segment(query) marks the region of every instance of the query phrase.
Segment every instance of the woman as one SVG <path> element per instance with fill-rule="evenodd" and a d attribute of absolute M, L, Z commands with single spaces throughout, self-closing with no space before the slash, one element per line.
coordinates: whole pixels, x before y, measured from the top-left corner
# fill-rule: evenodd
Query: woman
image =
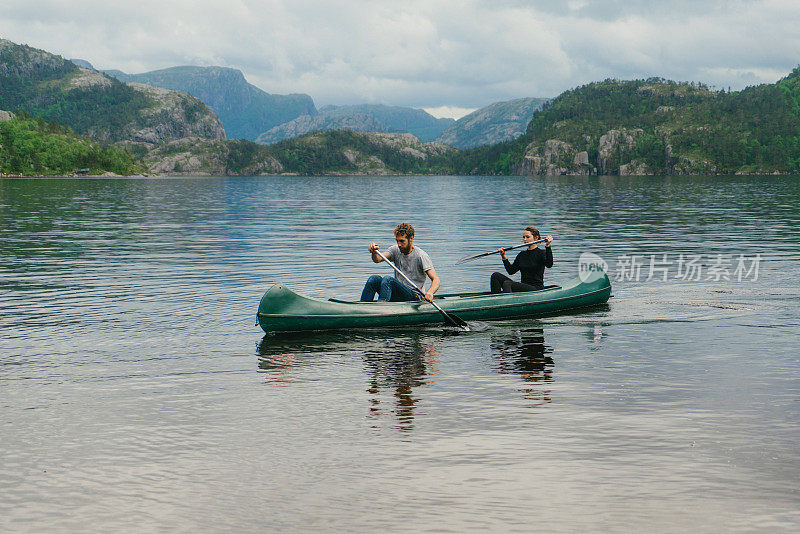
<path fill-rule="evenodd" d="M 495 272 L 491 275 L 490 286 L 492 293 L 509 292 L 520 292 L 540 290 L 544 288 L 543 279 L 545 266 L 550 269 L 553 265 L 553 258 L 550 246 L 553 239 L 549 234 L 545 239 L 545 250 L 540 249 L 533 242 L 540 239 L 540 233 L 536 228 L 528 226 L 523 233 L 523 243 L 532 243 L 529 247 L 518 254 L 513 263 L 509 262 L 504 249 L 498 249 L 507 273 L 512 275 L 521 270 L 521 282 L 517 282 L 502 273 Z"/>

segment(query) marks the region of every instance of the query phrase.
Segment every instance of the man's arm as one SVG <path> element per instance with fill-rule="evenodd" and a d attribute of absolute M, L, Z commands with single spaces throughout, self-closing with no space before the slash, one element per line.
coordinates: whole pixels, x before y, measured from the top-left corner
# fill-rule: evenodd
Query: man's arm
<path fill-rule="evenodd" d="M 388 258 L 388 253 L 385 255 L 377 250 L 379 249 L 378 245 L 374 243 L 370 243 L 368 249 L 371 253 L 373 263 L 378 263 L 382 262 L 386 258 Z"/>
<path fill-rule="evenodd" d="M 435 271 L 436 270 L 432 268 L 425 271 L 426 275 L 430 278 L 431 284 L 428 290 L 424 296 L 425 300 L 429 301 L 433 301 L 433 296 L 440 287 L 440 280 L 438 276 Z"/>

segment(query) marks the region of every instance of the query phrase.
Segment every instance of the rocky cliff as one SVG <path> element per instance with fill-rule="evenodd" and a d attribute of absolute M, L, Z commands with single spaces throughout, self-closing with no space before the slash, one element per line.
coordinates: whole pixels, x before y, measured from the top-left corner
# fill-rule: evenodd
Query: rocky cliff
<path fill-rule="evenodd" d="M 153 105 L 141 110 L 137 121 L 126 125 L 126 141 L 156 145 L 187 138 L 197 138 L 211 140 L 222 140 L 226 138 L 225 131 L 218 117 L 199 100 L 183 93 L 139 84 L 131 83 L 129 86 L 147 96 Z"/>
<path fill-rule="evenodd" d="M 576 148 L 573 144 L 557 139 L 548 139 L 543 145 L 536 142 L 529 144 L 525 151 L 519 174 L 544 176 L 565 175 L 585 176 L 592 174 L 646 175 L 654 173 L 642 160 L 633 159 L 624 164 L 619 163 L 634 149 L 637 139 L 644 135 L 644 131 L 641 129 L 623 130 L 610 130 L 601 136 L 593 153 L 597 153 L 591 161 L 589 151 Z M 588 136 L 586 143 L 592 145 L 592 139 Z"/>

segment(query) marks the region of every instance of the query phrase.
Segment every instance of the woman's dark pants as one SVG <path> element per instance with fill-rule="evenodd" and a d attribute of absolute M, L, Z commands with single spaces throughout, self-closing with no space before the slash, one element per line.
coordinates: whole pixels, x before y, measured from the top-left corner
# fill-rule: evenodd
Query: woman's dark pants
<path fill-rule="evenodd" d="M 521 292 L 534 291 L 543 289 L 543 285 L 536 286 L 514 281 L 503 273 L 495 272 L 491 275 L 490 284 L 491 293 L 502 293 Z"/>

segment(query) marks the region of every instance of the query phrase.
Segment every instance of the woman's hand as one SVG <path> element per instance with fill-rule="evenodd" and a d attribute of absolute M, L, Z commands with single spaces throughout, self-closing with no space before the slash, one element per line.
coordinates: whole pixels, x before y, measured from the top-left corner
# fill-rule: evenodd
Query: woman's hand
<path fill-rule="evenodd" d="M 545 238 L 546 241 L 545 244 L 546 247 L 550 247 L 551 242 L 553 241 L 553 237 L 551 235 L 547 235 Z"/>
<path fill-rule="evenodd" d="M 507 260 L 507 259 L 504 248 L 499 248 L 498 251 L 499 252 L 502 259 L 503 260 Z"/>

